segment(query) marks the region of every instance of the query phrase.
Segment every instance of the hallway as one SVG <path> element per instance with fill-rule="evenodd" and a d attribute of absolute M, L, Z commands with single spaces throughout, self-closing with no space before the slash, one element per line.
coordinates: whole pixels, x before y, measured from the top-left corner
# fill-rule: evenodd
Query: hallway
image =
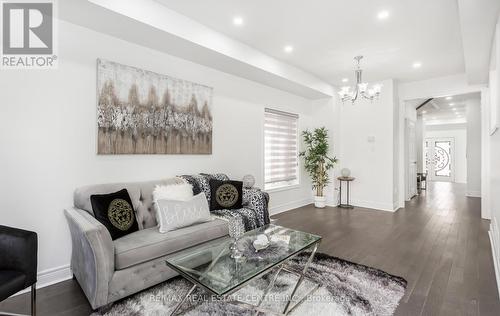
<path fill-rule="evenodd" d="M 429 182 L 427 191 L 407 202 L 405 208 L 394 213 L 357 208 L 353 210 L 343 210 L 336 208 L 316 209 L 311 206 L 301 208 L 275 216 L 279 224 L 317 233 L 324 237 L 320 250 L 345 259 L 381 269 L 390 273 L 404 277 L 408 282 L 407 291 L 397 310 L 396 315 L 500 315 L 500 306 L 488 233 L 489 221 L 480 219 L 480 198 L 465 198 L 466 185 L 447 182 Z"/>

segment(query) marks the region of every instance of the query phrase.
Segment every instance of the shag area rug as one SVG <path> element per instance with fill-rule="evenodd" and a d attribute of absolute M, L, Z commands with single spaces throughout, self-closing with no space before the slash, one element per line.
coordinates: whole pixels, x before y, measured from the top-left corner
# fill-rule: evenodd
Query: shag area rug
<path fill-rule="evenodd" d="M 294 309 L 289 315 L 312 315 L 316 316 L 347 315 L 392 315 L 404 294 L 407 284 L 406 280 L 400 277 L 394 276 L 380 270 L 350 262 L 321 253 L 317 253 L 307 272 L 307 277 L 320 285 L 303 303 Z M 193 285 L 179 276 L 168 281 L 104 308 L 93 314 L 93 316 L 103 315 L 107 316 L 132 315 L 136 316 L 143 315 L 152 316 L 169 315 L 177 303 Z M 222 315 L 241 316 L 254 315 L 251 309 L 246 306 L 233 303 L 229 300 L 212 296 L 198 287 L 189 298 L 181 307 L 180 315 Z M 260 306 L 278 313 L 284 309 L 286 301 L 299 277 L 282 269 L 274 285 Z M 249 304 L 256 305 L 276 271 L 272 271 L 265 276 L 253 281 L 231 296 Z M 304 253 L 290 260 L 288 266 L 291 270 L 300 271 L 304 266 L 309 254 Z M 301 297 L 315 286 L 309 281 L 304 281 L 297 292 L 296 297 Z M 273 315 L 270 313 L 261 313 L 260 315 Z"/>

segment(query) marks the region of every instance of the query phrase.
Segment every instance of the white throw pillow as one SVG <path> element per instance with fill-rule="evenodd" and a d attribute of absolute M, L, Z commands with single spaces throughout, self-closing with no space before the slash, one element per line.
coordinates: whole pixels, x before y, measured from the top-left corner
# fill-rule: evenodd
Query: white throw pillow
<path fill-rule="evenodd" d="M 193 196 L 193 188 L 191 184 L 187 183 L 180 183 L 182 184 L 162 185 L 157 185 L 153 191 L 153 203 L 160 199 L 171 200 L 179 200 L 183 201 L 191 199 Z"/>
<path fill-rule="evenodd" d="M 212 220 L 208 204 L 208 202 L 204 193 L 201 193 L 186 201 L 160 199 L 156 201 L 157 207 L 157 217 L 160 233 L 164 233 L 184 227 L 190 226 L 194 224 L 206 222 Z"/>

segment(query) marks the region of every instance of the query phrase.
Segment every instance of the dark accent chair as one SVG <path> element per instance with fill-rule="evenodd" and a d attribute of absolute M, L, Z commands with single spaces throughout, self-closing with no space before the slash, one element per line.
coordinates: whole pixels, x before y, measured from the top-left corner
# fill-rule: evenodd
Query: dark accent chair
<path fill-rule="evenodd" d="M 8 227 L 0 225 L 0 302 L 14 294 L 31 286 L 31 315 L 36 315 L 36 289 L 35 285 L 37 281 L 37 234 L 34 232 Z M 10 314 L 0 312 L 0 315 L 8 315 Z"/>

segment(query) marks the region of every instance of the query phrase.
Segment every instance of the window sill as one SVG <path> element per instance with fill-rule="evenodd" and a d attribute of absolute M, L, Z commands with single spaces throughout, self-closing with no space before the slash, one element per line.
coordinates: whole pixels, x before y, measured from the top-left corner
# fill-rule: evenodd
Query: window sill
<path fill-rule="evenodd" d="M 301 187 L 300 184 L 292 184 L 294 185 L 289 185 L 277 187 L 276 188 L 266 189 L 263 191 L 270 193 L 278 192 L 282 191 L 286 191 L 296 189 Z"/>

